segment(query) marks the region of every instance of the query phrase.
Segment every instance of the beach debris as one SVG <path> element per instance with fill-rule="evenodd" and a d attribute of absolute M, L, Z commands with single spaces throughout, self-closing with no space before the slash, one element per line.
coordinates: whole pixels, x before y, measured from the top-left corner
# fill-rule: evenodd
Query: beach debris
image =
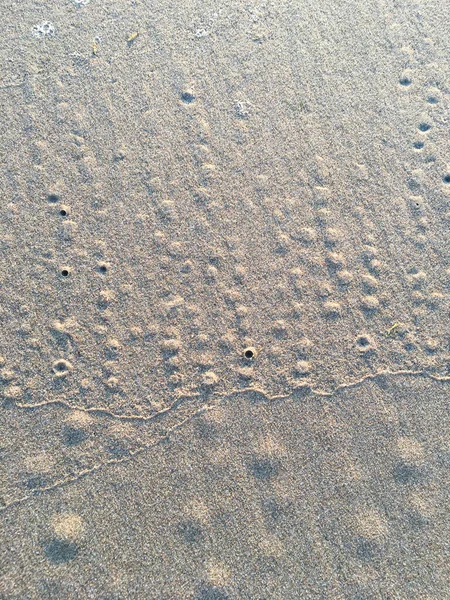
<path fill-rule="evenodd" d="M 93 41 L 91 48 L 92 48 L 92 54 L 93 56 L 97 56 L 100 48 L 101 38 L 98 36 L 96 36 Z"/>
<path fill-rule="evenodd" d="M 398 322 L 395 322 L 389 329 L 387 332 L 387 337 L 393 337 L 398 331 L 401 326 L 402 325 Z"/>
<path fill-rule="evenodd" d="M 243 119 L 248 119 L 250 115 L 251 106 L 249 102 L 241 101 L 237 101 L 235 104 L 235 113 L 238 118 Z"/>
<path fill-rule="evenodd" d="M 200 28 L 196 30 L 194 34 L 197 39 L 203 38 L 209 36 L 211 33 L 211 31 L 205 28 Z"/>
<path fill-rule="evenodd" d="M 134 42 L 139 35 L 139 32 L 134 32 L 130 34 L 126 41 L 130 45 Z"/>
<path fill-rule="evenodd" d="M 53 24 L 49 21 L 45 21 L 39 24 L 38 24 L 33 27 L 32 32 L 34 36 L 39 38 L 50 37 L 54 36 L 55 32 L 55 28 Z"/>

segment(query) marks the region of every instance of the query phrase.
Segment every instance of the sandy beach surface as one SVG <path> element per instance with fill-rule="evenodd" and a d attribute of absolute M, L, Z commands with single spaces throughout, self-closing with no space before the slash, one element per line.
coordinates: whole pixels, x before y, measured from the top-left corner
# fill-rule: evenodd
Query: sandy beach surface
<path fill-rule="evenodd" d="M 448 0 L 22 0 L 2 0 L 0 60 L 0 600 L 450 600 L 450 386 L 450 33 Z"/>

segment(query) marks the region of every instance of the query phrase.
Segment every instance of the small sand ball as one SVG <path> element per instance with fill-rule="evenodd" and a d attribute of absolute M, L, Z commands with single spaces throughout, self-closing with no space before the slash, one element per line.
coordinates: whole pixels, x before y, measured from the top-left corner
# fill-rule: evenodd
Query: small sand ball
<path fill-rule="evenodd" d="M 57 537 L 61 539 L 73 541 L 80 538 L 83 533 L 85 528 L 84 525 L 83 520 L 78 514 L 71 514 L 59 515 L 54 518 L 52 524 L 53 531 Z"/>
<path fill-rule="evenodd" d="M 378 251 L 375 247 L 368 245 L 363 246 L 363 250 L 362 254 L 363 258 L 369 261 L 377 257 L 378 255 Z"/>
<path fill-rule="evenodd" d="M 245 318 L 248 314 L 248 309 L 246 306 L 242 305 L 238 305 L 235 310 L 236 311 L 236 315 L 240 318 Z"/>
<path fill-rule="evenodd" d="M 0 380 L 7 383 L 12 381 L 16 379 L 16 375 L 14 371 L 5 369 L 1 371 L 0 376 Z"/>
<path fill-rule="evenodd" d="M 242 367 L 237 370 L 237 371 L 239 378 L 245 381 L 251 380 L 253 377 L 253 369 L 250 367 Z"/>
<path fill-rule="evenodd" d="M 361 298 L 361 305 L 363 309 L 372 311 L 378 309 L 380 305 L 378 298 L 374 296 L 369 295 Z"/>
<path fill-rule="evenodd" d="M 179 242 L 173 242 L 168 245 L 168 253 L 171 257 L 176 258 L 183 256 L 183 247 L 181 243 Z"/>
<path fill-rule="evenodd" d="M 365 288 L 369 291 L 374 291 L 378 289 L 379 285 L 378 281 L 374 276 L 370 275 L 364 275 L 362 278 L 362 282 Z"/>
<path fill-rule="evenodd" d="M 110 360 L 106 361 L 105 360 L 102 364 L 103 369 L 106 373 L 110 373 L 110 374 L 114 373 L 117 369 L 117 366 L 115 362 L 116 361 Z"/>
<path fill-rule="evenodd" d="M 419 441 L 415 439 L 410 437 L 403 436 L 398 438 L 397 443 L 397 447 L 396 449 L 399 456 L 404 460 L 408 462 L 421 462 L 425 457 L 425 451 L 423 445 Z"/>
<path fill-rule="evenodd" d="M 99 294 L 97 302 L 100 307 L 107 307 L 115 298 L 115 293 L 111 290 L 101 290 Z"/>
<path fill-rule="evenodd" d="M 425 247 L 428 241 L 428 237 L 425 235 L 421 233 L 419 233 L 414 236 L 413 240 L 416 246 L 421 247 Z"/>
<path fill-rule="evenodd" d="M 369 540 L 373 540 L 385 536 L 387 532 L 387 525 L 383 516 L 373 510 L 369 509 L 362 512 L 362 511 L 355 515 L 355 529 L 359 535 Z"/>
<path fill-rule="evenodd" d="M 115 338 L 108 338 L 107 343 L 108 349 L 113 352 L 117 352 L 120 350 L 121 346 L 120 341 Z"/>
<path fill-rule="evenodd" d="M 129 339 L 134 341 L 141 338 L 143 335 L 143 331 L 141 327 L 139 326 L 131 326 L 129 329 Z"/>
<path fill-rule="evenodd" d="M 429 353 L 436 353 L 439 348 L 439 340 L 438 340 L 434 338 L 430 338 L 426 340 L 425 341 L 424 346 L 425 350 Z"/>
<path fill-rule="evenodd" d="M 326 260 L 329 266 L 333 267 L 334 268 L 341 268 L 345 266 L 345 257 L 341 254 L 334 252 L 329 252 L 327 255 Z"/>
<path fill-rule="evenodd" d="M 421 304 L 425 302 L 426 301 L 426 297 L 421 291 L 417 290 L 413 290 L 411 294 L 411 298 L 415 304 Z"/>
<path fill-rule="evenodd" d="M 428 306 L 431 308 L 436 308 L 442 304 L 445 298 L 444 294 L 435 291 L 430 294 L 429 295 L 427 301 Z"/>
<path fill-rule="evenodd" d="M 287 331 L 287 325 L 285 321 L 283 320 L 276 320 L 273 324 L 272 329 L 276 336 L 280 336 L 280 337 L 285 335 Z"/>
<path fill-rule="evenodd" d="M 237 290 L 233 289 L 226 289 L 223 294 L 224 298 L 225 301 L 230 304 L 236 304 L 241 299 L 241 295 Z"/>
<path fill-rule="evenodd" d="M 418 271 L 418 272 L 411 275 L 410 278 L 412 285 L 417 288 L 423 287 L 426 284 L 427 280 L 427 276 L 425 272 L 423 271 Z"/>
<path fill-rule="evenodd" d="M 218 270 L 215 266 L 211 265 L 209 265 L 207 269 L 206 277 L 210 280 L 216 280 L 218 276 Z"/>
<path fill-rule="evenodd" d="M 116 391 L 119 389 L 120 385 L 119 381 L 117 377 L 111 376 L 106 380 L 105 384 L 107 388 L 111 391 Z"/>
<path fill-rule="evenodd" d="M 78 231 L 78 225 L 75 221 L 69 220 L 65 220 L 61 223 L 60 230 L 61 236 L 64 240 L 68 241 L 73 240 L 76 235 Z"/>
<path fill-rule="evenodd" d="M 247 269 L 242 265 L 237 265 L 235 269 L 235 279 L 240 283 L 242 283 L 245 278 L 247 274 Z"/>
<path fill-rule="evenodd" d="M 201 354 L 195 359 L 195 363 L 202 368 L 206 368 L 206 369 L 210 367 L 214 364 L 215 360 L 214 354 L 205 352 Z"/>
<path fill-rule="evenodd" d="M 354 279 L 353 275 L 350 271 L 346 270 L 341 270 L 337 272 L 337 278 L 339 282 L 343 285 L 347 285 L 351 283 Z"/>
<path fill-rule="evenodd" d="M 429 221 L 427 217 L 419 217 L 417 220 L 417 224 L 421 229 L 426 230 L 429 226 Z"/>
<path fill-rule="evenodd" d="M 275 208 L 272 212 L 273 217 L 276 222 L 278 223 L 282 222 L 285 218 L 285 216 L 283 212 L 278 208 Z"/>
<path fill-rule="evenodd" d="M 155 231 L 154 236 L 154 240 L 156 244 L 161 244 L 165 241 L 166 237 L 163 231 Z"/>
<path fill-rule="evenodd" d="M 327 228 L 325 232 L 324 238 L 326 243 L 332 245 L 337 244 L 341 238 L 341 233 L 338 229 L 334 228 Z"/>
<path fill-rule="evenodd" d="M 276 252 L 281 254 L 286 253 L 289 251 L 291 244 L 291 240 L 288 235 L 281 233 L 277 236 L 277 238 L 275 250 Z"/>
<path fill-rule="evenodd" d="M 313 228 L 305 227 L 306 228 L 301 228 L 298 233 L 298 239 L 303 242 L 306 243 L 310 243 L 314 242 L 317 238 L 317 234 L 315 230 Z"/>
<path fill-rule="evenodd" d="M 292 305 L 292 316 L 297 319 L 301 317 L 304 313 L 305 309 L 304 304 L 303 304 L 299 302 L 293 302 Z"/>
<path fill-rule="evenodd" d="M 331 296 L 333 292 L 333 288 L 332 287 L 329 283 L 325 282 L 322 282 L 318 285 L 317 294 L 320 298 L 325 298 Z"/>
<path fill-rule="evenodd" d="M 327 222 L 331 215 L 330 211 L 326 208 L 321 208 L 317 210 L 317 218 L 319 222 L 323 224 Z"/>
<path fill-rule="evenodd" d="M 181 360 L 179 356 L 177 355 L 172 355 L 167 359 L 166 364 L 170 369 L 177 370 L 181 367 Z"/>
<path fill-rule="evenodd" d="M 5 362 L 6 362 L 4 357 L 2 356 L 0 356 L 0 367 L 4 366 Z M 450 274 L 449 275 L 450 277 Z"/>
<path fill-rule="evenodd" d="M 306 375 L 311 372 L 311 367 L 310 362 L 303 360 L 296 362 L 295 370 L 296 374 L 301 375 Z"/>
<path fill-rule="evenodd" d="M 382 262 L 376 259 L 372 260 L 371 260 L 369 264 L 369 268 L 372 272 L 377 273 L 381 272 L 383 267 Z"/>
<path fill-rule="evenodd" d="M 342 311 L 342 308 L 339 302 L 329 301 L 328 301 L 324 303 L 323 307 L 325 315 L 331 317 L 339 317 Z"/>
<path fill-rule="evenodd" d="M 299 279 L 303 277 L 304 275 L 304 270 L 300 267 L 294 267 L 296 268 L 292 268 L 289 272 L 289 275 L 294 279 Z"/>
<path fill-rule="evenodd" d="M 191 273 L 193 270 L 193 265 L 192 261 L 188 260 L 185 260 L 180 269 L 180 272 L 186 274 Z"/>
<path fill-rule="evenodd" d="M 306 355 L 310 352 L 312 347 L 312 343 L 310 339 L 306 337 L 303 337 L 295 344 L 294 349 L 298 354 L 302 355 Z"/>
<path fill-rule="evenodd" d="M 180 340 L 173 338 L 169 339 L 166 339 L 161 341 L 160 347 L 163 352 L 178 353 L 181 348 L 181 344 Z"/>
<path fill-rule="evenodd" d="M 19 386 L 15 385 L 11 385 L 6 387 L 3 393 L 5 398 L 12 400 L 19 398 L 22 394 L 22 388 Z"/>
<path fill-rule="evenodd" d="M 73 370 L 73 368 L 72 364 L 68 361 L 64 359 L 58 359 L 53 363 L 52 368 L 54 373 L 56 377 L 63 377 L 69 374 L 69 372 Z"/>
<path fill-rule="evenodd" d="M 211 371 L 208 371 L 204 373 L 202 380 L 202 385 L 208 387 L 212 387 L 218 384 L 219 378 L 215 372 Z"/>
<path fill-rule="evenodd" d="M 374 340 L 370 335 L 366 334 L 359 334 L 356 339 L 356 346 L 359 352 L 364 353 L 373 352 L 375 348 Z"/>

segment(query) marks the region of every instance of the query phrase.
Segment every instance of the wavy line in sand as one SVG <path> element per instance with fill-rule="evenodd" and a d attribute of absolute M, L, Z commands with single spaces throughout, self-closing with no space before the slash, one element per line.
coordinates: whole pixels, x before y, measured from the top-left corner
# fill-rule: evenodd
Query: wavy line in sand
<path fill-rule="evenodd" d="M 385 376 L 412 376 L 423 377 L 442 382 L 450 381 L 450 376 L 442 376 L 434 375 L 424 370 L 400 370 L 396 371 L 385 370 L 368 374 L 359 379 L 346 383 L 339 384 L 331 390 L 323 390 L 306 384 L 293 387 L 288 393 L 270 396 L 265 390 L 253 386 L 235 389 L 226 392 L 210 394 L 215 397 L 224 398 L 241 393 L 256 392 L 269 401 L 287 399 L 298 391 L 308 391 L 313 394 L 324 397 L 331 397 L 341 390 L 358 387 L 366 382 Z M 179 397 L 169 406 L 149 416 L 137 415 L 122 415 L 101 407 L 85 407 L 71 404 L 61 399 L 45 401 L 33 404 L 21 403 L 11 400 L 10 405 L 26 410 L 33 410 L 54 405 L 69 410 L 85 412 L 90 414 L 107 417 L 118 420 L 148 422 L 162 417 L 172 411 L 185 402 L 202 396 L 198 393 Z"/>
<path fill-rule="evenodd" d="M 57 481 L 49 486 L 37 489 L 30 494 L 14 500 L 0 507 L 0 513 L 22 504 L 35 497 L 76 482 L 91 474 L 95 473 L 106 467 L 127 462 L 146 451 L 169 439 L 172 433 L 180 429 L 187 423 L 204 413 L 215 409 L 230 397 L 251 392 L 261 395 L 263 399 L 269 402 L 288 399 L 298 391 L 307 391 L 321 397 L 330 398 L 342 390 L 359 387 L 365 383 L 384 376 L 393 377 L 401 376 L 424 377 L 437 382 L 450 382 L 450 376 L 437 376 L 422 370 L 417 371 L 407 370 L 391 371 L 387 370 L 367 375 L 352 382 L 340 384 L 330 391 L 321 390 L 307 385 L 298 386 L 287 394 L 271 396 L 264 391 L 254 387 L 243 388 L 225 393 L 212 395 L 216 400 L 215 404 L 206 405 L 197 410 L 151 442 L 133 450 L 126 456 L 101 462 L 94 466 L 78 473 Z M 79 410 L 119 420 L 128 420 L 147 422 L 168 414 L 187 400 L 195 396 L 187 396 L 173 402 L 170 406 L 155 414 L 147 417 L 139 415 L 119 415 L 101 408 L 93 408 L 75 407 L 63 401 L 59 400 L 44 402 L 32 405 L 17 403 L 11 403 L 17 408 L 34 410 L 51 405 L 57 405 L 69 410 Z"/>

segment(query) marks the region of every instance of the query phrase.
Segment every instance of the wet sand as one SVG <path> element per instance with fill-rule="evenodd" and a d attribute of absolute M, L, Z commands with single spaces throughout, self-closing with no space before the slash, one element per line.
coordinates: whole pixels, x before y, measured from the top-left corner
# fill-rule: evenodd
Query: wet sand
<path fill-rule="evenodd" d="M 27 1 L 2 6 L 1 92 L 0 335 L 0 599 L 76 598 L 169 600 L 384 599 L 442 600 L 450 588 L 448 491 L 450 343 L 450 168 L 448 149 L 450 72 L 445 3 L 403 1 L 335 3 L 326 0 L 287 2 L 149 2 L 108 0 L 47 2 Z"/>

